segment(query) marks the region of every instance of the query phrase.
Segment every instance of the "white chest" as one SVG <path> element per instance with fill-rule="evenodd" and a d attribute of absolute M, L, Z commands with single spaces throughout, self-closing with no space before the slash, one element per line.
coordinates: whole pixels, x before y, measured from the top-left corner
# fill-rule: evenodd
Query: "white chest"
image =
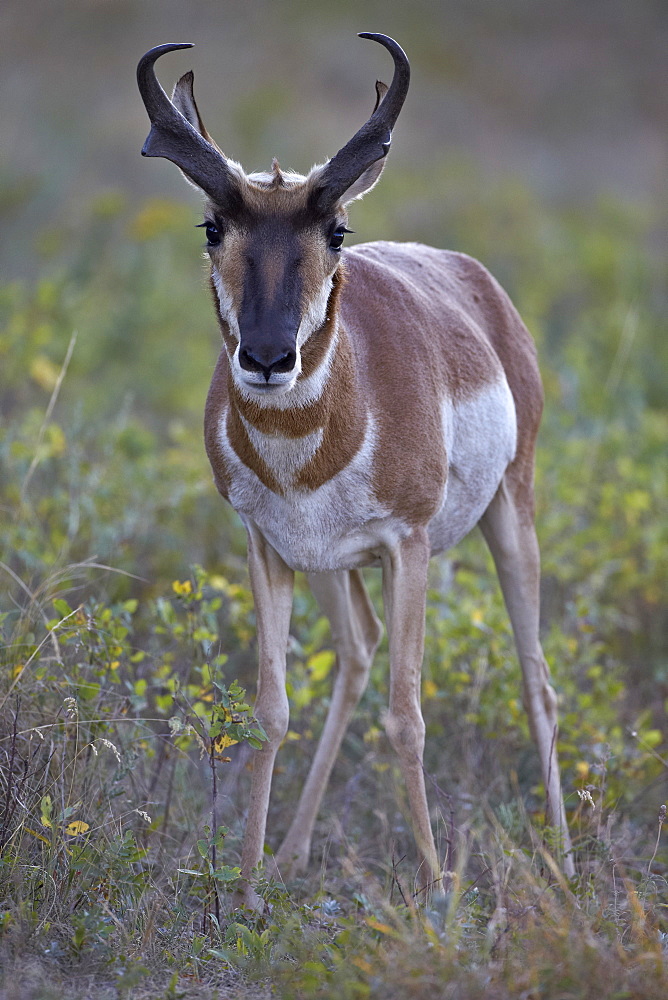
<path fill-rule="evenodd" d="M 227 436 L 225 418 L 219 428 L 221 444 L 231 473 L 230 502 L 244 521 L 252 521 L 287 563 L 295 570 L 318 572 L 351 568 L 375 562 L 381 548 L 393 545 L 410 530 L 378 502 L 372 489 L 372 471 L 376 439 L 374 423 L 369 419 L 362 446 L 347 466 L 317 489 L 294 488 L 296 475 L 314 456 L 322 440 L 322 430 L 298 439 L 289 439 L 266 435 L 247 425 L 250 441 L 283 490 L 282 495 L 270 490 L 237 456 Z"/>
<path fill-rule="evenodd" d="M 292 569 L 313 572 L 347 569 L 377 562 L 382 549 L 391 549 L 411 531 L 410 524 L 379 503 L 373 477 L 382 465 L 376 454 L 378 438 L 373 420 L 369 416 L 362 446 L 348 464 L 316 490 L 295 486 L 299 472 L 315 457 L 324 440 L 321 428 L 298 439 L 266 434 L 244 421 L 250 443 L 282 491 L 270 490 L 239 457 L 228 438 L 225 413 L 219 423 L 219 440 L 228 468 L 230 502 L 246 523 L 253 522 Z M 514 403 L 504 376 L 471 398 L 455 405 L 448 398 L 442 402 L 442 445 L 447 456 L 448 471 L 441 506 L 428 525 L 432 553 L 446 550 L 463 538 L 476 524 L 494 496 L 507 468 L 515 456 L 517 433 Z M 429 447 L 431 443 L 422 441 L 416 429 L 416 447 Z M 414 483 L 417 500 L 421 483 Z"/>

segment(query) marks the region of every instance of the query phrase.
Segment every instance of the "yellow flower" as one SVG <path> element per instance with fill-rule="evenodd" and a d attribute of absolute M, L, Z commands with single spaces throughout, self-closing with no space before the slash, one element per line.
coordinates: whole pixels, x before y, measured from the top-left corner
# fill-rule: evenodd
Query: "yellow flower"
<path fill-rule="evenodd" d="M 192 583 L 188 580 L 181 582 L 175 580 L 172 584 L 172 588 L 175 593 L 180 596 L 189 596 L 192 592 Z"/>

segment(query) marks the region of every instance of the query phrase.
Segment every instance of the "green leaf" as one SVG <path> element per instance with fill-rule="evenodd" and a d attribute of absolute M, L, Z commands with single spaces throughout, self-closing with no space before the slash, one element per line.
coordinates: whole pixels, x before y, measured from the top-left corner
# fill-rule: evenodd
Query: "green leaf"
<path fill-rule="evenodd" d="M 65 600 L 61 598 L 53 600 L 53 605 L 58 612 L 62 619 L 66 618 L 72 614 L 73 610 Z"/>
<path fill-rule="evenodd" d="M 312 680 L 317 681 L 323 680 L 330 672 L 336 658 L 333 651 L 325 649 L 320 651 L 308 658 L 307 667 L 310 672 Z"/>
<path fill-rule="evenodd" d="M 224 882 L 231 882 L 236 880 L 240 876 L 241 870 L 239 866 L 223 866 L 223 867 L 215 870 L 213 875 L 216 880 Z"/>

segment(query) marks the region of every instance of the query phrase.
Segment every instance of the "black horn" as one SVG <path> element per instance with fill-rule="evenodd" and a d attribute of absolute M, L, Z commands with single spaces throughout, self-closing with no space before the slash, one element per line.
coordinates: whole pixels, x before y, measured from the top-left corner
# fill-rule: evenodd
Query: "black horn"
<path fill-rule="evenodd" d="M 198 132 L 170 100 L 157 79 L 154 67 L 155 61 L 164 54 L 172 51 L 193 47 L 191 43 L 167 43 L 152 48 L 140 60 L 137 69 L 138 87 L 150 119 L 152 127 L 141 151 L 144 156 L 163 157 L 175 163 L 191 180 L 217 203 L 224 207 L 236 198 L 237 185 L 224 156 Z"/>
<path fill-rule="evenodd" d="M 376 41 L 388 49 L 394 61 L 394 75 L 391 85 L 369 119 L 350 140 L 325 166 L 319 178 L 318 189 L 318 200 L 321 204 L 338 200 L 372 163 L 386 156 L 390 146 L 392 131 L 407 95 L 410 78 L 410 66 L 406 54 L 397 42 L 384 34 L 364 32 L 358 36 Z"/>

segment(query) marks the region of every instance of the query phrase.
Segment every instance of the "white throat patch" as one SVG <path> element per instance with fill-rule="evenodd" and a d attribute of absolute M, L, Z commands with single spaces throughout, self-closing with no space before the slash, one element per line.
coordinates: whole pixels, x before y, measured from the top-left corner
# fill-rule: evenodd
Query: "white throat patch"
<path fill-rule="evenodd" d="M 242 416 L 240 416 L 252 445 L 263 460 L 282 489 L 286 491 L 293 488 L 296 476 L 314 456 L 322 442 L 324 432 L 321 426 L 311 433 L 299 438 L 287 438 L 277 434 L 264 434 Z"/>
<path fill-rule="evenodd" d="M 240 339 L 240 334 L 237 315 L 233 307 L 233 300 L 232 296 L 226 287 L 218 270 L 213 264 L 211 270 L 221 318 L 228 324 L 231 333 L 238 342 Z"/>
<path fill-rule="evenodd" d="M 300 349 L 308 338 L 316 331 L 322 327 L 327 318 L 327 308 L 333 285 L 333 276 L 330 276 L 310 303 L 301 321 L 297 336 L 297 345 Z"/>

